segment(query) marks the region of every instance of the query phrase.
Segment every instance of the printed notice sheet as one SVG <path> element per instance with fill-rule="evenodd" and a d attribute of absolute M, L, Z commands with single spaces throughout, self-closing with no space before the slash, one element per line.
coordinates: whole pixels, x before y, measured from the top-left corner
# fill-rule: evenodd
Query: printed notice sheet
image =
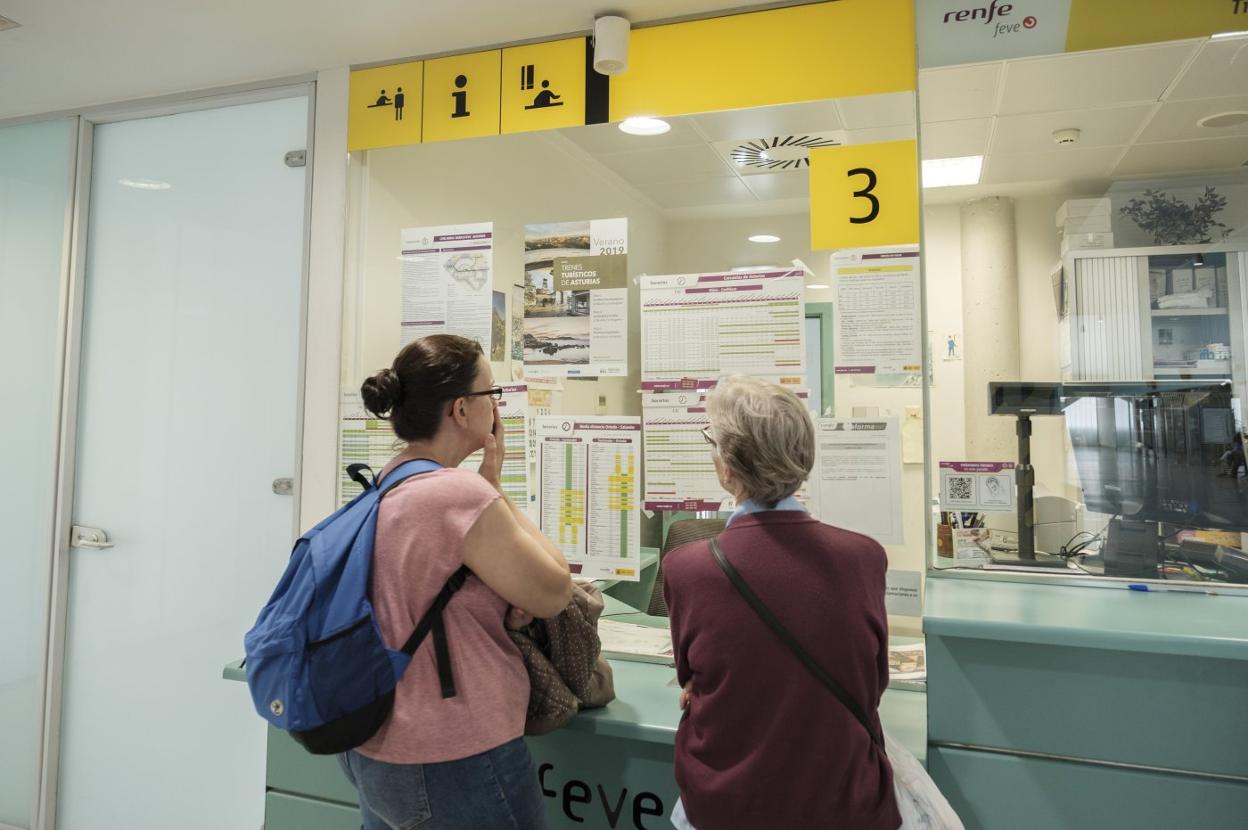
<path fill-rule="evenodd" d="M 604 657 L 629 661 L 660 663 L 669 665 L 674 663 L 674 649 L 671 638 L 670 630 L 667 626 L 657 627 L 606 619 L 599 619 L 598 630 L 601 642 L 601 652 Z"/>
<path fill-rule="evenodd" d="M 553 376 L 587 377 L 604 376 L 624 376 L 627 372 L 628 293 L 627 288 L 627 222 L 626 218 L 529 225 L 525 226 L 524 335 L 523 357 L 526 377 Z"/>
<path fill-rule="evenodd" d="M 835 370 L 837 374 L 892 374 L 920 372 L 922 364 L 919 257 L 917 246 L 904 249 L 882 250 L 865 249 L 837 252 L 832 259 L 836 291 Z"/>
<path fill-rule="evenodd" d="M 586 416 L 535 418 L 538 451 L 539 510 L 541 531 L 561 549 L 573 572 L 588 579 L 640 580 L 640 461 L 641 423 L 638 417 Z"/>
<path fill-rule="evenodd" d="M 494 320 L 492 289 L 493 252 L 493 223 L 421 227 L 402 229 L 400 242 L 401 310 L 401 346 L 429 334 L 452 333 L 476 340 L 487 355 L 491 353 Z"/>
<path fill-rule="evenodd" d="M 813 513 L 823 522 L 864 534 L 883 544 L 899 544 L 903 543 L 902 471 L 899 423 L 895 417 L 864 419 L 839 419 L 821 418 L 816 420 L 816 459 L 809 483 Z"/>
<path fill-rule="evenodd" d="M 349 502 L 363 491 L 361 486 L 349 477 L 345 470 L 347 465 L 361 463 L 369 466 L 374 475 L 380 474 L 383 468 L 398 451 L 397 440 L 388 422 L 367 412 L 358 391 L 345 389 L 341 391 L 340 408 L 340 444 L 338 496 L 340 506 Z"/>
<path fill-rule="evenodd" d="M 694 388 L 678 389 L 662 382 L 643 384 L 643 424 L 645 483 L 644 510 L 720 511 L 727 495 L 719 484 L 711 455 L 711 449 L 702 432 L 710 423 L 705 406 L 705 394 L 716 381 L 706 380 L 695 382 Z"/>
<path fill-rule="evenodd" d="M 527 458 L 528 451 L 529 418 L 528 385 L 523 383 L 502 385 L 503 396 L 498 405 L 504 432 L 504 445 L 505 453 L 500 482 L 504 493 L 518 507 L 528 511 L 530 503 L 530 493 Z M 474 471 L 479 469 L 483 456 L 482 450 L 469 456 L 460 466 Z"/>
<path fill-rule="evenodd" d="M 941 508 L 948 510 L 983 512 L 1012 512 L 1015 508 L 1015 462 L 965 462 L 941 461 L 939 465 L 941 480 Z"/>
<path fill-rule="evenodd" d="M 805 371 L 803 277 L 799 271 L 696 274 L 646 277 L 641 278 L 642 381 L 712 378 L 729 373 L 753 374 L 800 386 Z"/>

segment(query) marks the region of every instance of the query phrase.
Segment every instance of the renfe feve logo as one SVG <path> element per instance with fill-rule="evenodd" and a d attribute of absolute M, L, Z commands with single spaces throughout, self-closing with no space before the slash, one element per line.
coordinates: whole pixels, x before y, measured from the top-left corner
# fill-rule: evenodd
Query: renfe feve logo
<path fill-rule="evenodd" d="M 1014 5 L 993 0 L 987 6 L 969 8 L 947 12 L 943 18 L 943 23 L 979 22 L 983 25 L 993 25 L 993 38 L 1002 35 L 1014 34 L 1024 29 L 1033 29 L 1039 22 L 1035 16 L 1028 15 L 1019 22 L 1007 21 L 1014 9 Z"/>

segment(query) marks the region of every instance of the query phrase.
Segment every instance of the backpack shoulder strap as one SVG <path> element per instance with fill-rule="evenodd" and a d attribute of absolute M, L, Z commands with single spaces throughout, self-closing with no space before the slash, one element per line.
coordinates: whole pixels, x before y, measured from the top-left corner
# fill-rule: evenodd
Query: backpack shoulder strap
<path fill-rule="evenodd" d="M 382 496 L 403 481 L 413 476 L 438 470 L 443 469 L 443 465 L 428 459 L 414 459 L 402 463 L 389 472 L 377 485 Z"/>
<path fill-rule="evenodd" d="M 450 599 L 463 585 L 470 571 L 466 565 L 460 567 L 447 581 L 429 608 L 421 618 L 412 634 L 401 649 L 411 658 L 431 631 L 434 639 L 435 656 L 443 699 L 454 697 L 456 692 L 443 619 L 443 612 Z"/>
<path fill-rule="evenodd" d="M 722 552 L 716 540 L 712 539 L 710 543 L 711 550 L 719 566 L 729 578 L 735 588 L 745 599 L 757 614 L 793 652 L 803 664 L 850 712 L 866 730 L 873 743 L 882 748 L 884 744 L 882 737 L 871 723 L 857 702 L 804 648 L 754 592 Z"/>

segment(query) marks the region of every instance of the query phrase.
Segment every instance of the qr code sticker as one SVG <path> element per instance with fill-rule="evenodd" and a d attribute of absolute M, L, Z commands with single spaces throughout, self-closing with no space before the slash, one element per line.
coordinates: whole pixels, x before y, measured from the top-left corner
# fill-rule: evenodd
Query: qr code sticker
<path fill-rule="evenodd" d="M 974 486 L 974 476 L 965 476 L 951 475 L 946 477 L 946 500 L 951 503 L 970 503 L 975 501 Z"/>

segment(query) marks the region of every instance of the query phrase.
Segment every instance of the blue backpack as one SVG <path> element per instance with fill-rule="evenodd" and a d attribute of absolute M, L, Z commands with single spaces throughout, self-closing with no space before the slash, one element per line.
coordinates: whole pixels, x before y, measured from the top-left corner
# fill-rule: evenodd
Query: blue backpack
<path fill-rule="evenodd" d="M 350 465 L 346 471 L 365 488 L 361 494 L 298 539 L 284 574 L 244 640 L 248 685 L 257 712 L 274 726 L 285 731 L 313 754 L 337 754 L 359 746 L 374 735 L 392 711 L 396 686 L 424 638 L 432 632 L 443 699 L 456 695 L 441 612 L 470 572 L 462 566 L 448 581 L 400 651 L 386 648 L 368 595 L 379 504 L 385 493 L 409 477 L 442 468 L 428 459 L 403 462 L 379 485 L 364 476 L 365 464 Z"/>

